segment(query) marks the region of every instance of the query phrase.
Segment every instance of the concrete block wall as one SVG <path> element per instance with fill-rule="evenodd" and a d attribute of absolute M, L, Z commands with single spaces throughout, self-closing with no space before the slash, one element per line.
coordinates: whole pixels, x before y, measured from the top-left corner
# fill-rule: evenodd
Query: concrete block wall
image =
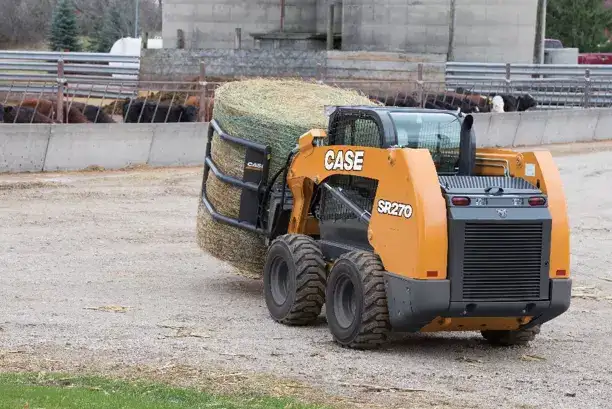
<path fill-rule="evenodd" d="M 165 166 L 203 166 L 207 137 L 208 123 L 136 124 L 119 124 L 0 124 L 0 173 L 11 172 L 31 172 L 85 169 L 92 166 L 99 166 L 109 169 L 118 169 L 136 165 L 146 164 L 154 167 Z M 535 147 L 545 144 L 602 141 L 611 139 L 612 109 L 593 108 L 544 111 L 515 112 L 496 114 L 474 114 L 477 147 Z"/>
<path fill-rule="evenodd" d="M 367 51 L 398 52 L 446 55 L 449 50 L 451 31 L 451 0 L 384 0 L 375 2 L 371 0 L 286 0 L 284 28 L 286 32 L 313 33 L 326 33 L 328 6 L 331 1 L 337 4 L 335 15 L 335 32 L 343 34 L 342 51 Z M 514 62 L 532 62 L 537 8 L 537 0 L 516 0 L 512 1 L 488 0 L 456 0 L 453 39 L 454 61 Z M 163 12 L 163 28 L 164 48 L 176 48 L 177 29 L 184 29 L 187 49 L 234 48 L 236 27 L 242 29 L 242 48 L 257 48 L 251 34 L 261 34 L 280 30 L 281 15 L 280 0 L 165 0 Z"/>
<path fill-rule="evenodd" d="M 199 75 L 201 60 L 206 64 L 206 76 L 213 80 L 219 78 L 247 76 L 263 76 L 267 77 L 290 76 L 317 77 L 317 64 L 325 65 L 325 52 L 315 51 L 300 51 L 280 49 L 261 50 L 245 49 L 241 50 L 221 49 L 178 50 L 157 49 L 159 50 L 143 50 L 140 68 L 140 78 L 145 81 L 190 80 Z"/>
<path fill-rule="evenodd" d="M 248 33 L 258 33 L 276 30 L 280 29 L 280 19 L 281 15 L 279 1 L 274 0 L 164 0 L 162 37 L 163 36 L 163 48 L 176 48 L 177 30 L 182 28 L 185 33 L 185 48 L 234 48 L 235 29 L 239 26 L 242 30 L 243 42 L 244 47 L 253 47 L 253 42 Z M 313 3 L 310 11 L 296 7 L 300 0 L 287 0 L 286 22 L 291 27 L 313 27 L 316 22 L 316 0 L 307 0 Z"/>
<path fill-rule="evenodd" d="M 316 33 L 327 33 L 328 9 L 330 3 L 335 3 L 334 16 L 334 33 L 342 33 L 343 9 L 343 0 L 317 0 L 317 10 Z"/>
<path fill-rule="evenodd" d="M 456 0 L 454 40 L 454 61 L 461 61 L 531 63 L 533 59 L 535 28 L 537 13 L 537 0 L 516 0 L 510 1 L 488 0 Z"/>
<path fill-rule="evenodd" d="M 298 76 L 312 78 L 317 77 L 318 63 L 325 78 L 336 79 L 405 80 L 416 79 L 418 62 L 427 63 L 424 73 L 425 80 L 442 82 L 444 78 L 444 55 L 431 55 L 399 53 L 353 52 L 329 51 L 300 51 L 280 49 L 242 50 L 215 49 L 195 50 L 180 50 L 152 49 L 143 51 L 140 68 L 140 78 L 146 81 L 191 80 L 200 74 L 200 60 L 206 64 L 206 75 L 212 79 L 232 77 L 253 76 L 273 77 L 278 76 Z"/>
<path fill-rule="evenodd" d="M 343 0 L 343 40 L 342 49 L 351 51 L 364 50 L 421 53 L 446 54 L 448 49 L 449 39 L 450 9 L 450 0 L 426 0 L 422 1 L 396 0 L 373 1 L 369 0 Z"/>

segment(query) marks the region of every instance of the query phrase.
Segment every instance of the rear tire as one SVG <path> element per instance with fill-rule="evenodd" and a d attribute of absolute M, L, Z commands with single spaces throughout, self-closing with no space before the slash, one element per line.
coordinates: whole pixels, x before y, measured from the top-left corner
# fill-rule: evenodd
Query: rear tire
<path fill-rule="evenodd" d="M 267 307 L 271 316 L 275 321 L 287 325 L 308 325 L 314 323 L 320 314 L 325 300 L 326 270 L 322 253 L 315 240 L 308 236 L 299 234 L 288 234 L 277 237 L 268 248 L 264 270 L 264 294 Z"/>
<path fill-rule="evenodd" d="M 338 258 L 330 272 L 326 293 L 326 313 L 329 328 L 335 342 L 344 347 L 356 349 L 374 349 L 385 343 L 391 329 L 388 310 L 384 279 L 384 269 L 379 258 L 373 253 L 357 251 L 344 254 Z"/>
<path fill-rule="evenodd" d="M 481 331 L 482 336 L 491 344 L 499 346 L 508 346 L 525 345 L 534 340 L 536 336 L 540 333 L 540 324 L 527 329 L 519 330 L 487 330 Z"/>

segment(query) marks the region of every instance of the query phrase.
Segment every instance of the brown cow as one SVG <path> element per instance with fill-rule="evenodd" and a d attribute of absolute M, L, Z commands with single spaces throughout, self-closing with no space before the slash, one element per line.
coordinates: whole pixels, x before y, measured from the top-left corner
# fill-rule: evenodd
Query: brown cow
<path fill-rule="evenodd" d="M 205 99 L 204 109 L 203 116 L 203 122 L 211 122 L 212 118 L 214 106 L 214 97 L 208 95 Z M 201 96 L 191 96 L 186 101 L 185 105 L 190 106 L 194 106 L 200 109 L 200 104 Z"/>
<path fill-rule="evenodd" d="M 56 107 L 55 103 L 51 100 L 43 99 L 25 99 L 19 106 L 34 109 L 38 113 L 43 115 L 49 118 L 55 118 Z"/>
<path fill-rule="evenodd" d="M 55 123 L 54 120 L 36 111 L 32 108 L 28 107 L 23 107 L 4 106 L 3 110 L 4 118 L 4 123 Z"/>
<path fill-rule="evenodd" d="M 21 107 L 27 107 L 36 110 L 36 112 L 53 119 L 57 118 L 56 112 L 57 110 L 56 100 L 50 99 L 29 99 L 22 102 Z M 64 102 L 63 107 L 63 123 L 88 123 L 89 121 L 85 115 L 78 110 L 78 108 L 71 106 L 69 102 Z"/>
<path fill-rule="evenodd" d="M 100 107 L 79 102 L 73 102 L 68 105 L 77 110 L 85 116 L 89 122 L 96 123 L 113 123 L 117 122 L 113 120 L 112 117 L 103 112 Z"/>

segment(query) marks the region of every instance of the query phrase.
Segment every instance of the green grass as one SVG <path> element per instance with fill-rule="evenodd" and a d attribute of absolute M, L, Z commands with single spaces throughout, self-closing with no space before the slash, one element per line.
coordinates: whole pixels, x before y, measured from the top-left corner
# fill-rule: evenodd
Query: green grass
<path fill-rule="evenodd" d="M 145 382 L 129 383 L 125 381 L 91 377 L 73 377 L 57 375 L 23 374 L 0 374 L 0 409 L 140 409 L 187 409 L 210 408 L 236 409 L 251 408 L 282 409 L 324 409 L 320 406 L 302 404 L 290 399 L 261 396 L 221 396 L 195 390 L 169 387 L 164 385 Z"/>

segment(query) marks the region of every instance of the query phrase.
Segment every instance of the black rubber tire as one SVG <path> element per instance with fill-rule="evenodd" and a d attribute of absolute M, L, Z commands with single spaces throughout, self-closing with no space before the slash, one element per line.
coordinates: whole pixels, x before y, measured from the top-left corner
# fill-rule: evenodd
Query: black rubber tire
<path fill-rule="evenodd" d="M 264 296 L 271 317 L 276 321 L 283 324 L 295 326 L 313 324 L 321 313 L 322 307 L 325 302 L 326 266 L 321 250 L 316 241 L 309 236 L 298 234 L 287 234 L 277 237 L 271 244 L 267 252 L 263 278 L 264 282 Z"/>
<path fill-rule="evenodd" d="M 491 344 L 499 346 L 520 346 L 525 345 L 534 340 L 536 336 L 540 333 L 540 324 L 527 329 L 519 330 L 487 330 L 481 331 L 482 336 Z"/>
<path fill-rule="evenodd" d="M 386 342 L 391 329 L 388 310 L 384 278 L 384 269 L 379 257 L 372 253 L 360 251 L 353 251 L 342 255 L 336 261 L 330 271 L 326 293 L 326 313 L 329 329 L 335 342 L 344 347 L 355 349 L 376 349 Z"/>

